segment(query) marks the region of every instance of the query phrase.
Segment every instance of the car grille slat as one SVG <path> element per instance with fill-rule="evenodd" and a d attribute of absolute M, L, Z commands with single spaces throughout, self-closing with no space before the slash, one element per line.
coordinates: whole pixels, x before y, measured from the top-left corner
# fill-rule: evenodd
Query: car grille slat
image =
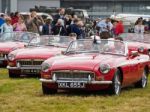
<path fill-rule="evenodd" d="M 19 60 L 16 62 L 20 64 L 20 66 L 28 66 L 41 65 L 43 61 L 44 60 Z"/>
<path fill-rule="evenodd" d="M 6 54 L 0 53 L 0 58 L 5 58 L 3 57 L 8 56 L 8 54 Z"/>
<path fill-rule="evenodd" d="M 55 71 L 51 73 L 54 75 L 55 74 L 57 80 L 61 80 L 76 81 L 86 81 L 90 80 L 88 79 L 90 74 L 91 80 L 95 80 L 95 74 L 93 72 L 87 71 Z"/>

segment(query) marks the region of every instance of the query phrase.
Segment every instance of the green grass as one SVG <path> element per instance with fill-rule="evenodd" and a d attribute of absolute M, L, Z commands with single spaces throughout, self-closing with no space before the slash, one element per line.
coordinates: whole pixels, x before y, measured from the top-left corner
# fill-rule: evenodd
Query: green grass
<path fill-rule="evenodd" d="M 5 69 L 0 69 L 0 112 L 150 112 L 150 87 L 149 83 L 147 88 L 143 89 L 136 89 L 132 87 L 124 89 L 123 90 L 120 96 L 110 96 L 109 94 L 101 93 L 95 92 L 97 93 L 91 93 L 93 92 L 87 93 L 83 93 L 76 92 L 78 93 L 68 92 L 60 92 L 54 95 L 49 95 L 47 96 L 42 94 L 41 85 L 41 84 L 38 79 L 34 78 L 30 78 L 10 79 L 8 76 L 7 70 Z M 150 83 L 150 79 L 149 77 L 149 81 Z"/>

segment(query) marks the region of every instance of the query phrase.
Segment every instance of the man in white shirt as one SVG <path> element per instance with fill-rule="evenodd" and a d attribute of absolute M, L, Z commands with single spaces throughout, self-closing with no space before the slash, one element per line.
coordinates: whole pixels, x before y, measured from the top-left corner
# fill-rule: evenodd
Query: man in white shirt
<path fill-rule="evenodd" d="M 97 27 L 101 28 L 99 29 L 100 37 L 103 39 L 108 39 L 110 37 L 110 33 L 112 29 L 113 25 L 112 26 L 111 19 L 110 18 L 106 18 L 105 20 L 100 21 L 97 25 Z"/>

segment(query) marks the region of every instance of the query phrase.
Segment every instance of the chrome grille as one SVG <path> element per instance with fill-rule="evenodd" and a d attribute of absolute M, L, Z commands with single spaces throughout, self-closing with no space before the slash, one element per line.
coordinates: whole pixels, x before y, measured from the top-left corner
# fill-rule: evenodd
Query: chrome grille
<path fill-rule="evenodd" d="M 4 57 L 2 53 L 0 53 L 0 58 L 3 58 Z"/>
<path fill-rule="evenodd" d="M 0 58 L 3 59 L 5 59 L 3 58 L 7 59 L 8 54 L 0 53 Z"/>
<path fill-rule="evenodd" d="M 52 72 L 53 76 L 55 74 L 57 80 L 61 80 L 76 81 L 88 81 L 89 79 L 89 75 L 92 81 L 93 79 L 94 81 L 95 77 L 94 73 L 89 71 L 85 71 L 73 70 L 74 71 L 69 70 L 67 71 L 56 71 Z"/>
<path fill-rule="evenodd" d="M 18 63 L 22 66 L 28 66 L 41 65 L 43 61 L 44 60 L 38 60 L 32 59 L 34 60 L 30 59 L 28 60 L 18 60 L 17 63 Z"/>

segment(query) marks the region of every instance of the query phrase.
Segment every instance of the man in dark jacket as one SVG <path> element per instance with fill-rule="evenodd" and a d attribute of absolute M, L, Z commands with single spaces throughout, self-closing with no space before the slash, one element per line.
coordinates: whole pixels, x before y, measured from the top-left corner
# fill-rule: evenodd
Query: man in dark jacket
<path fill-rule="evenodd" d="M 58 19 L 62 19 L 64 22 L 65 18 L 65 10 L 66 9 L 62 8 L 60 10 L 59 8 L 59 13 L 53 17 L 55 18 L 54 19 L 53 24 L 55 25 L 57 23 Z"/>
<path fill-rule="evenodd" d="M 76 33 L 77 35 L 77 39 L 81 39 L 85 38 L 85 34 L 83 29 L 81 28 L 84 26 L 83 21 L 77 19 L 77 20 L 74 21 L 74 24 L 70 25 L 70 27 L 68 31 L 67 29 L 68 33 L 70 29 L 70 33 Z"/>
<path fill-rule="evenodd" d="M 69 25 L 69 27 L 67 29 L 67 35 L 69 35 L 71 33 L 75 33 L 74 30 L 75 29 L 79 26 L 77 26 L 78 20 L 79 19 L 75 19 L 73 22 L 73 24 Z"/>
<path fill-rule="evenodd" d="M 42 32 L 43 35 L 51 35 L 52 33 L 52 27 L 51 22 L 52 22 L 51 18 L 47 18 L 46 21 L 47 22 L 43 25 Z"/>
<path fill-rule="evenodd" d="M 62 19 L 58 19 L 57 23 L 56 24 L 52 29 L 53 35 L 57 35 L 64 36 L 67 34 L 66 30 L 63 24 L 63 20 Z"/>

